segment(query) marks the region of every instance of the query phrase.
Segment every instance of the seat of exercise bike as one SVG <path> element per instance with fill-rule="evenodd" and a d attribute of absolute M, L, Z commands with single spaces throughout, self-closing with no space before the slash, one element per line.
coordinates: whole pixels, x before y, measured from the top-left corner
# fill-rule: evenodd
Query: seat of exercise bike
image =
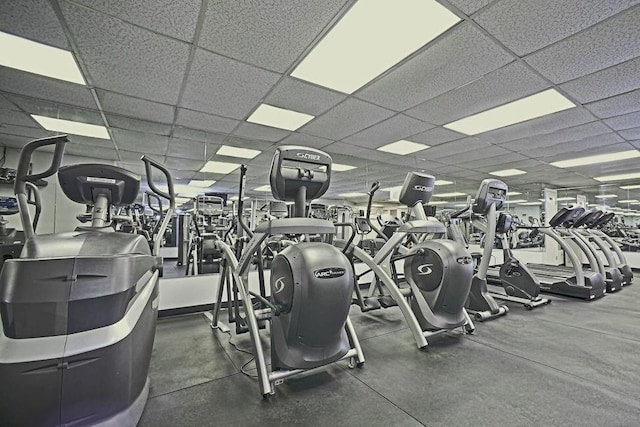
<path fill-rule="evenodd" d="M 129 205 L 135 202 L 139 191 L 140 183 L 140 176 L 121 168 L 112 165 L 102 164 L 79 164 L 61 167 L 58 171 L 58 180 L 63 191 L 68 198 L 75 202 L 85 204 L 93 204 L 98 194 L 106 194 L 111 205 Z"/>

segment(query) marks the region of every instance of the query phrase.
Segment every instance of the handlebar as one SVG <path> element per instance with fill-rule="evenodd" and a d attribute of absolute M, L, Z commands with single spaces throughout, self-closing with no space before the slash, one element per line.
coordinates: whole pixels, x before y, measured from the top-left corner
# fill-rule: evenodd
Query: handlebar
<path fill-rule="evenodd" d="M 17 197 L 20 210 L 20 216 L 26 238 L 30 238 L 35 234 L 34 229 L 35 228 L 31 220 L 28 208 L 27 187 L 27 181 L 32 183 L 37 180 L 49 177 L 55 174 L 58 170 L 60 166 L 64 152 L 65 146 L 69 140 L 66 134 L 58 136 L 44 138 L 32 141 L 23 147 L 20 154 L 16 175 L 14 187 L 14 193 Z M 33 152 L 42 147 L 50 145 L 55 145 L 53 157 L 49 168 L 43 172 L 35 174 L 30 174 L 29 169 Z"/>
<path fill-rule="evenodd" d="M 163 209 L 162 202 L 160 197 L 154 193 L 149 191 L 146 191 L 145 193 L 147 197 L 147 206 L 154 212 L 161 215 L 163 214 Z M 159 208 L 155 208 L 152 204 L 152 200 L 150 199 L 154 199 L 157 203 Z"/>
<path fill-rule="evenodd" d="M 26 182 L 27 192 L 27 203 L 31 205 L 35 206 L 35 213 L 32 224 L 34 232 L 35 233 L 41 212 L 42 208 L 41 198 L 40 197 L 40 193 L 36 185 L 30 182 Z M 31 195 L 33 195 L 33 200 L 31 199 Z"/>
<path fill-rule="evenodd" d="M 172 176 L 170 171 L 163 165 L 145 155 L 140 158 L 144 162 L 148 185 L 151 190 L 156 194 L 170 201 L 170 209 L 175 210 L 175 195 Z M 152 166 L 154 167 L 163 173 L 167 182 L 168 193 L 161 190 L 156 186 L 153 180 L 153 170 Z"/>

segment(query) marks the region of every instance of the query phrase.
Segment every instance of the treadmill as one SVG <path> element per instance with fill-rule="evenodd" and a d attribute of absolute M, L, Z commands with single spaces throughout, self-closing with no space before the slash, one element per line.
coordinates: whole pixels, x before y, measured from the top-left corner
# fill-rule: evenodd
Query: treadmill
<path fill-rule="evenodd" d="M 602 231 L 602 228 L 608 224 L 614 217 L 616 213 L 610 212 L 606 213 L 598 211 L 599 214 L 594 214 L 590 220 L 586 221 L 582 224 L 583 228 L 579 228 L 577 222 L 573 227 L 576 232 L 580 233 L 595 244 L 603 253 L 607 261 L 608 266 L 617 269 L 622 276 L 621 285 L 626 286 L 630 285 L 633 281 L 633 273 L 620 247 L 612 238 Z"/>
<path fill-rule="evenodd" d="M 561 208 L 549 222 L 550 227 L 520 227 L 530 229 L 534 235 L 540 233 L 553 239 L 562 249 L 571 262 L 572 267 L 559 266 L 531 263 L 527 263 L 527 267 L 540 282 L 540 290 L 544 292 L 587 300 L 598 299 L 606 294 L 606 283 L 604 275 L 601 273 L 595 256 L 584 241 L 559 227 L 570 227 L 584 212 L 583 208 L 578 207 L 574 208 Z M 591 270 L 583 269 L 581 261 L 566 240 L 572 239 L 589 260 Z M 488 276 L 495 280 L 499 278 L 499 266 L 489 269 Z"/>

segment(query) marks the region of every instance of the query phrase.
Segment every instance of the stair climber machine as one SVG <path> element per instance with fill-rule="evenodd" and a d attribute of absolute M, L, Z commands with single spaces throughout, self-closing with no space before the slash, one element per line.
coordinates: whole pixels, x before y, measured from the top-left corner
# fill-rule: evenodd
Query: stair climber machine
<path fill-rule="evenodd" d="M 354 271 L 347 257 L 337 248 L 329 243 L 309 240 L 311 235 L 333 236 L 336 230 L 330 220 L 305 217 L 307 202 L 320 197 L 327 191 L 330 182 L 332 159 L 327 153 L 315 149 L 295 146 L 280 146 L 276 150 L 271 166 L 270 181 L 273 197 L 277 200 L 296 202 L 292 218 L 275 219 L 259 223 L 238 260 L 232 248 L 221 239 L 216 241 L 231 272 L 233 285 L 239 290 L 246 325 L 251 339 L 261 394 L 265 399 L 274 393 L 274 387 L 288 377 L 341 360 L 348 359 L 351 367 L 363 367 L 364 358 L 356 333 L 348 316 L 354 280 Z M 286 234 L 297 241 L 277 254 L 272 261 L 270 279 L 270 298 L 251 291 L 248 280 L 248 270 L 254 256 L 261 253 L 263 244 L 270 235 Z M 261 321 L 270 321 L 271 368 L 267 368 L 267 359 L 259 333 Z M 222 303 L 223 279 L 225 275 L 223 270 L 211 327 L 222 329 L 218 319 L 218 310 Z M 255 309 L 255 300 L 262 302 L 263 308 Z M 243 199 L 241 189 L 239 200 Z"/>
<path fill-rule="evenodd" d="M 528 310 L 551 303 L 551 299 L 540 297 L 540 282 L 526 266 L 517 259 L 511 251 L 507 236 L 513 225 L 513 217 L 505 212 L 496 213 L 506 201 L 507 186 L 504 182 L 494 179 L 484 179 L 476 197 L 473 209 L 473 226 L 484 232 L 486 237 L 484 251 L 475 281 L 476 302 L 480 297 L 480 304 L 469 302 L 476 307 L 482 308 L 482 303 L 487 308 L 476 312 L 476 317 L 478 312 L 496 310 L 491 301 L 483 302 L 484 296 L 478 294 L 485 287 L 487 282 L 503 287 L 504 293 L 489 291 L 490 296 L 494 299 L 515 302 L 521 304 Z M 504 260 L 502 265 L 498 267 L 489 267 L 488 262 L 482 262 L 491 257 L 492 247 L 486 242 L 492 242 L 497 238 L 501 243 Z M 491 236 L 489 230 L 495 230 Z M 480 268 L 485 268 L 484 275 Z M 493 274 L 489 274 L 490 269 Z"/>
<path fill-rule="evenodd" d="M 484 179 L 481 184 L 472 207 L 472 214 L 483 215 L 488 219 L 486 225 L 476 219 L 473 225 L 481 229 L 485 227 L 485 243 L 481 260 L 474 274 L 466 307 L 469 312 L 474 314 L 474 320 L 483 321 L 496 318 L 507 314 L 509 310 L 507 306 L 498 304 L 488 290 L 487 285 L 487 273 L 492 253 L 496 232 L 496 213 L 506 200 L 507 187 L 504 182 L 492 179 Z"/>
<path fill-rule="evenodd" d="M 562 207 L 549 221 L 549 227 L 525 227 L 533 230 L 532 234 L 540 233 L 549 237 L 557 243 L 571 263 L 571 267 L 544 264 L 528 263 L 527 266 L 539 280 L 541 285 L 541 291 L 545 292 L 588 300 L 598 299 L 606 294 L 606 284 L 604 275 L 599 269 L 598 262 L 586 243 L 581 239 L 575 239 L 572 234 L 567 231 L 585 211 L 583 207 Z M 591 269 L 583 269 L 582 261 L 567 242 L 569 240 L 574 241 L 577 247 L 587 258 Z"/>
<path fill-rule="evenodd" d="M 575 222 L 570 230 L 578 238 L 582 238 L 586 243 L 590 243 L 590 248 L 595 256 L 601 261 L 600 254 L 602 254 L 607 262 L 606 266 L 601 262 L 599 266 L 605 275 L 607 287 L 607 293 L 615 292 L 630 284 L 633 278 L 633 274 L 624 257 L 620 258 L 619 255 L 614 256 L 616 245 L 611 246 L 610 242 L 607 241 L 598 234 L 592 230 L 601 219 L 609 215 L 600 210 L 592 209 L 587 211 L 580 217 Z"/>
<path fill-rule="evenodd" d="M 135 201 L 139 189 L 140 177 L 120 168 L 101 164 L 80 164 L 60 167 L 67 136 L 57 136 L 33 141 L 22 148 L 15 185 L 26 242 L 19 258 L 6 260 L 0 276 L 0 384 L 0 424 L 7 426 L 135 426 L 141 416 L 149 391 L 148 371 L 154 338 L 159 298 L 157 264 L 146 240 L 140 235 L 115 232 L 107 220 L 110 205 L 129 205 Z M 27 183 L 52 176 L 57 172 L 61 190 L 74 202 L 93 205 L 91 225 L 76 228 L 75 232 L 35 235 L 28 209 L 26 191 Z M 45 172 L 30 174 L 28 170 L 32 154 L 37 148 L 54 145 L 53 161 Z M 168 170 L 143 157 L 148 172 L 151 164 L 161 169 L 167 177 L 170 196 L 173 201 L 173 188 Z"/>
<path fill-rule="evenodd" d="M 354 259 L 363 262 L 375 277 L 364 292 L 356 281 L 354 302 L 364 312 L 397 306 L 401 311 L 419 349 L 426 349 L 428 345 L 427 338 L 460 328 L 467 333 L 471 333 L 476 329 L 464 306 L 470 289 L 473 272 L 472 259 L 465 246 L 451 240 L 440 238 L 446 235 L 446 227 L 434 218 L 427 218 L 423 206 L 431 199 L 435 180 L 433 176 L 417 172 L 409 172 L 406 177 L 399 198 L 400 202 L 409 208 L 416 219 L 405 223 L 398 227 L 395 233 L 388 237 L 370 220 L 368 224 L 385 242 L 373 257 L 364 249 L 352 243 L 356 232 L 346 244 L 348 254 Z M 403 261 L 404 280 L 400 279 L 396 267 L 396 261 Z M 380 184 L 376 181 L 369 192 L 369 205 Z M 405 241 L 413 242 L 410 248 L 404 245 Z M 423 239 L 428 236 L 433 239 Z"/>

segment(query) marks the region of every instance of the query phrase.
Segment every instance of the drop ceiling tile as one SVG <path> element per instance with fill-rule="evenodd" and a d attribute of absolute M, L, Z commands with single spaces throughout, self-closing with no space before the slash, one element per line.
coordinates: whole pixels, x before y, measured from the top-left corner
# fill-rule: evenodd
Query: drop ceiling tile
<path fill-rule="evenodd" d="M 574 34 L 624 10 L 639 2 L 636 0 L 617 0 L 605 2 L 598 0 L 585 0 L 578 2 L 574 0 L 539 0 L 535 2 L 525 2 L 517 0 L 496 1 L 491 7 L 485 9 L 473 18 L 479 24 L 517 54 L 523 56 Z"/>
<path fill-rule="evenodd" d="M 320 149 L 334 142 L 331 140 L 314 136 L 296 132 L 292 132 L 290 135 L 278 143 L 278 145 L 296 145 L 300 146 L 316 148 Z"/>
<path fill-rule="evenodd" d="M 411 139 L 412 141 L 425 144 L 431 146 L 438 145 L 447 142 L 466 137 L 466 135 L 444 128 L 440 127 L 436 127 L 425 132 L 412 136 Z"/>
<path fill-rule="evenodd" d="M 477 135 L 483 140 L 500 144 L 513 140 L 538 135 L 548 134 L 558 130 L 567 128 L 594 121 L 595 119 L 588 111 L 583 108 L 578 107 L 527 121 Z"/>
<path fill-rule="evenodd" d="M 230 133 L 240 122 L 238 120 L 222 117 L 182 108 L 179 108 L 176 123 L 182 125 L 196 129 L 222 133 Z"/>
<path fill-rule="evenodd" d="M 494 166 L 496 170 L 505 169 L 501 166 L 505 163 L 519 161 L 528 159 L 525 156 L 515 153 L 506 152 L 506 154 L 496 154 L 489 156 L 485 156 L 485 154 L 481 152 L 471 151 L 458 156 L 442 158 L 438 161 L 454 163 L 461 167 L 472 169 L 489 166 Z"/>
<path fill-rule="evenodd" d="M 116 128 L 141 132 L 149 134 L 168 136 L 171 129 L 171 125 L 134 119 L 127 117 L 110 114 L 107 114 L 106 117 L 111 127 Z"/>
<path fill-rule="evenodd" d="M 549 84 L 521 62 L 513 62 L 470 83 L 436 97 L 407 111 L 406 114 L 434 124 L 442 125 L 459 119 L 527 96 L 541 91 L 548 88 Z"/>
<path fill-rule="evenodd" d="M 104 160 L 116 160 L 118 159 L 116 151 L 112 148 L 96 147 L 81 145 L 69 144 L 65 149 L 65 153 L 71 155 L 81 156 L 93 159 Z"/>
<path fill-rule="evenodd" d="M 184 139 L 174 138 L 170 138 L 168 149 L 166 154 L 167 156 L 178 157 L 188 159 L 199 160 L 202 164 L 205 159 L 205 143 L 201 142 Z"/>
<path fill-rule="evenodd" d="M 622 137 L 629 141 L 634 141 L 640 139 L 640 127 L 636 127 L 634 128 L 633 128 L 622 130 L 618 132 Z M 633 145 L 636 146 L 636 144 Z"/>
<path fill-rule="evenodd" d="M 206 142 L 206 133 L 203 131 L 188 128 L 180 126 L 175 126 L 173 130 L 172 136 L 181 139 L 185 139 L 202 142 Z"/>
<path fill-rule="evenodd" d="M 181 105 L 191 109 L 238 119 L 245 119 L 280 77 L 278 74 L 263 70 L 198 48 L 195 55 Z"/>
<path fill-rule="evenodd" d="M 608 125 L 615 130 L 621 130 L 628 129 L 640 126 L 640 111 L 631 113 L 606 119 L 603 121 Z"/>
<path fill-rule="evenodd" d="M 570 141 L 575 141 L 594 136 L 607 134 L 611 132 L 609 128 L 601 122 L 595 121 L 589 123 L 549 132 L 549 133 L 540 135 L 527 137 L 506 142 L 499 145 L 510 150 L 516 151 L 529 150 L 556 145 Z"/>
<path fill-rule="evenodd" d="M 321 116 L 316 118 L 298 130 L 300 132 L 335 140 L 339 140 L 392 116 L 394 112 L 372 104 L 351 97 Z"/>
<path fill-rule="evenodd" d="M 593 136 L 579 140 L 567 141 L 567 142 L 551 144 L 544 146 L 525 146 L 518 151 L 526 155 L 542 159 L 546 161 L 551 162 L 580 157 L 587 156 L 583 151 L 595 148 L 607 146 L 609 150 L 611 147 L 624 141 L 624 139 L 618 135 L 613 133 L 599 135 Z"/>
<path fill-rule="evenodd" d="M 102 117 L 98 111 L 62 104 L 58 104 L 54 102 L 24 97 L 14 96 L 10 96 L 10 99 L 21 108 L 28 113 L 69 120 L 105 126 Z"/>
<path fill-rule="evenodd" d="M 54 79 L 44 77 L 29 73 L 0 66 L 0 90 L 12 94 L 22 95 L 35 98 L 53 101 L 57 103 L 77 106 L 94 109 L 97 108 L 89 89 L 83 86 Z"/>
<path fill-rule="evenodd" d="M 120 150 L 139 152 L 151 154 L 164 155 L 168 146 L 168 137 L 114 128 L 112 130 L 117 145 Z"/>
<path fill-rule="evenodd" d="M 449 0 L 450 3 L 457 7 L 466 14 L 468 15 L 472 14 L 492 2 L 492 0 Z"/>
<path fill-rule="evenodd" d="M 19 109 L 16 105 L 11 102 L 4 96 L 0 95 L 0 109 L 19 111 Z"/>
<path fill-rule="evenodd" d="M 419 153 L 424 153 L 424 157 L 429 160 L 433 159 L 437 160 L 441 158 L 457 155 L 464 155 L 464 153 L 471 151 L 480 153 L 480 150 L 492 150 L 500 147 L 493 147 L 489 144 L 475 137 L 468 137 L 458 140 L 438 145 Z"/>
<path fill-rule="evenodd" d="M 101 12 L 121 19 L 145 28 L 186 41 L 191 42 L 194 35 L 201 4 L 201 0 L 182 0 L 178 2 L 171 0 L 146 0 L 142 2 L 127 0 L 112 0 L 105 2 L 90 0 L 74 0 L 75 2 L 97 10 Z"/>
<path fill-rule="evenodd" d="M 81 59 L 89 71 L 92 82 L 96 87 L 137 97 L 169 104 L 176 104 L 186 67 L 189 50 L 188 44 L 150 32 L 117 19 L 86 8 L 67 3 L 61 3 L 62 9 L 71 30 L 76 40 Z"/>
<path fill-rule="evenodd" d="M 640 35 L 640 7 L 634 7 L 609 19 L 591 27 L 577 34 L 537 52 L 525 58 L 529 64 L 555 83 L 565 82 L 621 63 L 640 55 L 640 43 L 636 43 Z"/>
<path fill-rule="evenodd" d="M 28 127 L 40 127 L 29 115 L 18 111 L 12 110 L 0 109 L 0 129 L 4 124 L 8 124 L 21 126 Z"/>
<path fill-rule="evenodd" d="M 467 23 L 462 23 L 450 30 L 423 51 L 356 93 L 357 97 L 397 111 L 402 111 L 417 105 L 441 94 L 470 82 L 512 61 L 513 57 L 479 30 Z"/>
<path fill-rule="evenodd" d="M 347 97 L 344 94 L 310 84 L 294 78 L 288 77 L 283 77 L 266 97 L 264 102 L 271 105 L 316 116 L 326 111 L 342 101 Z"/>
<path fill-rule="evenodd" d="M 29 138 L 31 140 L 55 135 L 57 133 L 48 132 L 41 128 L 27 127 L 20 126 L 16 125 L 7 124 L 3 124 L 0 128 L 0 132 L 4 134 L 16 136 Z"/>
<path fill-rule="evenodd" d="M 32 0 L 28 1 L 4 1 L 0 2 L 0 31 L 7 32 L 25 38 L 59 48 L 68 50 L 68 45 L 66 36 L 49 1 L 45 0 Z"/>
<path fill-rule="evenodd" d="M 434 127 L 433 125 L 403 114 L 398 114 L 380 122 L 353 135 L 344 139 L 345 142 L 366 147 L 376 148 L 385 144 L 397 141 L 401 139 L 411 139 L 410 136 L 416 134 L 426 131 Z"/>
<path fill-rule="evenodd" d="M 637 89 L 640 87 L 637 77 L 640 72 L 640 57 L 600 71 L 561 85 L 560 88 L 580 102 L 585 103 L 591 102 Z"/>
<path fill-rule="evenodd" d="M 134 118 L 164 123 L 172 123 L 174 118 L 174 107 L 167 105 L 128 96 L 112 92 L 107 92 L 100 90 L 96 90 L 104 111 Z"/>
<path fill-rule="evenodd" d="M 220 54 L 272 70 L 282 72 L 288 69 L 333 18 L 346 2 L 345 0 L 305 1 L 292 2 L 287 0 L 273 0 L 268 2 L 254 1 L 214 0 L 209 3 L 206 13 L 199 45 Z"/>
<path fill-rule="evenodd" d="M 601 118 L 606 118 L 624 114 L 640 110 L 640 89 L 616 96 L 615 96 L 585 105 L 585 107 L 597 116 Z"/>
<path fill-rule="evenodd" d="M 140 158 L 144 155 L 147 155 L 153 159 L 162 163 L 164 163 L 165 159 L 164 155 L 159 155 L 134 151 L 129 151 L 120 149 L 119 151 L 120 157 L 122 162 L 127 164 L 144 167 L 144 165 Z"/>
<path fill-rule="evenodd" d="M 273 142 L 278 141 L 288 136 L 292 132 L 285 130 L 276 128 L 247 122 L 242 122 L 233 132 L 233 136 L 239 136 L 245 138 L 254 139 L 264 141 L 269 141 Z"/>
<path fill-rule="evenodd" d="M 170 169 L 173 173 L 179 170 L 194 173 L 200 170 L 204 164 L 204 160 L 197 160 L 187 159 L 180 157 L 175 157 L 167 156 L 165 162 L 165 166 Z"/>
<path fill-rule="evenodd" d="M 379 151 L 369 149 L 342 142 L 335 142 L 327 146 L 323 147 L 323 151 L 327 152 L 331 155 L 340 154 L 357 157 L 374 161 L 381 161 L 385 158 L 387 153 L 383 153 Z"/>
<path fill-rule="evenodd" d="M 67 147 L 71 145 L 81 145 L 86 147 L 109 148 L 114 149 L 114 145 L 111 140 L 96 138 L 89 137 L 77 135 L 69 135 L 69 139 L 70 141 L 67 145 Z"/>
<path fill-rule="evenodd" d="M 12 147 L 21 149 L 25 145 L 32 139 L 24 136 L 18 136 L 4 133 L 2 127 L 0 127 L 0 146 Z"/>

